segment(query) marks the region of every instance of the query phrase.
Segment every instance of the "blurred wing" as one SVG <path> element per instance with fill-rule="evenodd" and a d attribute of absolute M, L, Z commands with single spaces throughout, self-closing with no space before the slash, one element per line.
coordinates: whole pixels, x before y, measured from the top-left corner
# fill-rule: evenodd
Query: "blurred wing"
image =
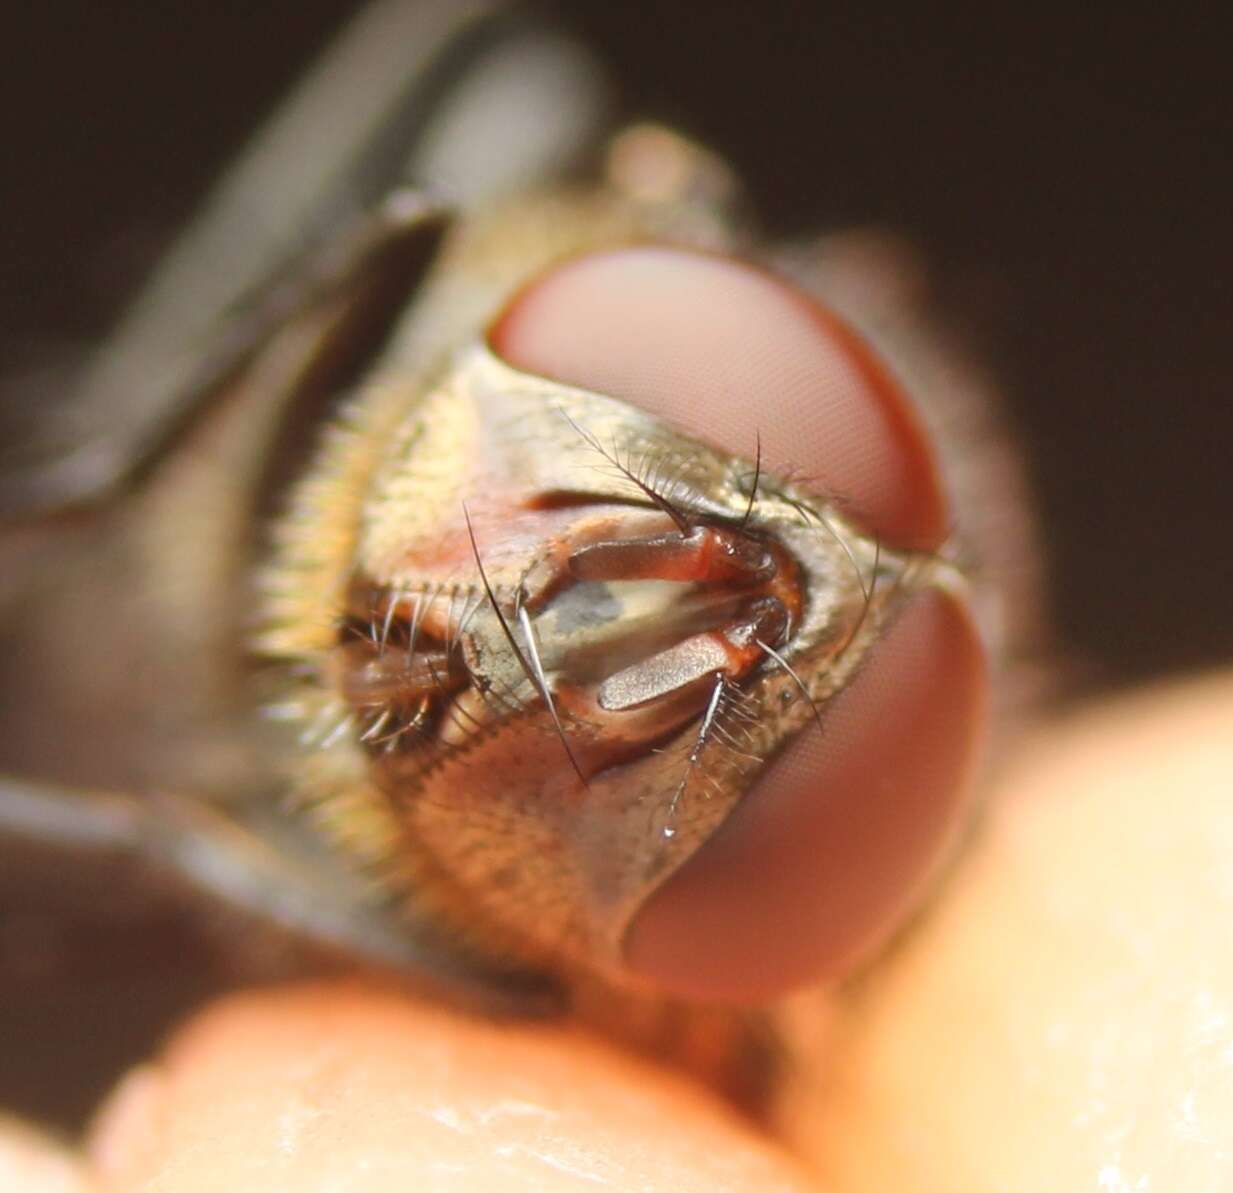
<path fill-rule="evenodd" d="M 26 575 L 61 556 L 40 549 L 55 536 L 36 519 L 70 508 L 99 507 L 125 494 L 184 440 L 201 415 L 247 387 L 282 388 L 268 399 L 291 417 L 320 395 L 342 391 L 370 364 L 435 256 L 452 211 L 568 172 L 585 161 L 606 125 L 606 88 L 589 56 L 573 42 L 492 0 L 379 0 L 348 28 L 209 197 L 198 217 L 64 400 L 45 410 L 0 405 L 0 520 L 18 524 L 6 545 Z M 46 785 L 0 775 L 0 903 L 41 908 L 59 925 L 86 924 L 85 937 L 112 939 L 125 914 L 98 893 L 123 886 L 117 875 L 151 874 L 163 898 L 126 901 L 136 931 L 169 900 L 185 921 L 236 916 L 246 923 L 278 922 L 312 950 L 339 948 L 412 971 L 457 998 L 528 1006 L 511 985 L 451 964 L 447 949 L 411 938 L 404 922 L 387 924 L 362 881 L 336 867 L 307 833 L 264 823 L 252 825 L 189 801 L 84 792 L 76 774 Z M 26 600 L 19 566 L 0 569 L 6 624 L 23 629 L 17 610 L 54 622 L 58 607 L 42 589 Z M 89 593 L 72 600 L 118 613 L 87 527 Z M 98 677 L 88 668 L 65 682 L 97 704 Z M 189 663 L 138 624 L 145 649 Z M 239 504 L 241 479 L 221 465 L 221 484 Z M 16 692 L 35 654 L 15 659 Z M 116 592 L 133 586 L 121 567 Z M 145 724 L 119 708 L 124 724 Z M 248 930 L 227 940 L 233 952 Z M 122 666 L 137 664 L 118 646 Z"/>
<path fill-rule="evenodd" d="M 408 212 L 394 213 L 386 197 L 410 187 L 421 200 L 411 222 L 423 227 L 425 210 L 443 205 L 422 188 L 464 205 L 568 170 L 590 149 L 605 121 L 607 91 L 591 59 L 576 43 L 493 0 L 381 1 L 364 10 L 308 75 L 204 203 L 202 212 L 148 283 L 113 335 L 87 364 L 78 383 L 54 409 L 29 409 L 18 394 L 0 406 L 0 519 L 22 518 L 108 499 L 163 450 L 279 324 L 340 274 L 355 277 L 355 229 L 383 202 L 384 235 L 405 243 Z M 339 264 L 339 240 L 352 246 L 353 260 Z"/>

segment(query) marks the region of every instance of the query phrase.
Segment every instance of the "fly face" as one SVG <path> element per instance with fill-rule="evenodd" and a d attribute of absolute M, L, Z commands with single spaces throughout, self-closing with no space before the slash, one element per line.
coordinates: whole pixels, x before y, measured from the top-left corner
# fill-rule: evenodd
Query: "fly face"
<path fill-rule="evenodd" d="M 186 907 L 237 908 L 331 951 L 391 963 L 435 993 L 489 1010 L 540 1008 L 543 992 L 624 1038 L 714 1075 L 771 1051 L 743 1013 L 700 1004 L 768 1002 L 804 984 L 846 974 L 906 918 L 962 821 L 986 715 L 985 631 L 999 602 L 973 558 L 1001 580 L 1025 553 L 1011 466 L 979 431 L 943 466 L 932 429 L 874 350 L 816 297 L 834 290 L 869 295 L 871 270 L 757 244 L 740 221 L 732 177 L 717 160 L 662 129 L 611 130 L 595 66 L 575 43 L 479 0 L 475 4 L 373 6 L 227 181 L 81 384 L 82 443 L 51 463 L 0 469 L 0 517 L 21 521 L 0 573 L 9 670 L 0 680 L 25 701 L 30 674 L 48 677 L 46 697 L 2 742 L 0 846 L 45 844 L 85 876 L 126 855 L 183 881 Z M 251 698 L 252 646 L 272 670 L 270 699 Z M 970 388 L 945 359 L 925 391 Z M 217 950 L 250 979 L 236 931 Z M 256 707 L 293 725 L 291 741 L 273 739 Z M 109 880 L 81 882 L 92 915 Z M 460 203 L 445 205 L 421 181 L 444 181 Z M 862 327 L 912 322 L 880 309 Z M 389 47 L 422 55 L 414 69 Z"/>
<path fill-rule="evenodd" d="M 380 821 L 368 851 L 406 895 L 411 915 L 431 918 L 490 960 L 709 1000 L 764 999 L 852 965 L 898 922 L 949 840 L 983 721 L 983 654 L 964 607 L 967 584 L 947 545 L 945 504 L 931 452 L 900 392 L 838 320 L 783 281 L 727 258 L 664 247 L 633 247 L 586 254 L 533 279 L 449 366 L 423 385 L 380 384 L 368 400 L 390 406 L 378 443 L 360 430 L 327 451 L 322 467 L 363 477 L 345 530 L 320 503 L 320 477 L 308 481 L 284 526 L 282 556 L 267 578 L 274 614 L 265 649 L 295 664 L 302 678 L 283 706 L 352 778 L 316 797 Z M 801 410 L 830 429 L 823 459 L 841 491 L 784 480 L 763 453 L 760 426 L 785 395 L 767 385 L 812 387 L 826 408 Z M 720 424 L 746 417 L 748 455 L 723 450 L 679 429 L 700 413 Z M 302 583 L 317 575 L 315 633 L 304 636 Z M 314 569 L 323 536 L 333 533 L 331 565 Z M 846 389 L 828 395 L 838 365 L 847 370 Z M 782 428 L 770 437 L 777 459 L 786 460 Z"/>

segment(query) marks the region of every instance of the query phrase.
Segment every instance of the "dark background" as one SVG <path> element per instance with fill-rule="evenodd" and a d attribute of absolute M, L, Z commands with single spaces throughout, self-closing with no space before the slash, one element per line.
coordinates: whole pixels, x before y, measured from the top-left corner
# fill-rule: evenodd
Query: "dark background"
<path fill-rule="evenodd" d="M 929 15 L 912 6 L 822 5 L 762 0 L 738 4 L 558 4 L 568 21 L 590 35 L 624 81 L 632 108 L 677 122 L 725 152 L 749 182 L 769 228 L 789 233 L 852 223 L 889 225 L 913 236 L 935 260 L 950 313 L 979 327 L 1015 411 L 1039 491 L 1052 563 L 1054 605 L 1064 647 L 1106 681 L 1121 682 L 1233 656 L 1233 554 L 1230 550 L 1233 336 L 1233 162 L 1226 40 L 1172 5 L 1162 15 L 1040 14 Z M 4 152 L 0 348 L 11 367 L 70 355 L 97 337 L 217 171 L 305 63 L 356 6 L 343 0 L 266 0 L 260 5 L 53 0 L 6 16 L 0 139 Z"/>

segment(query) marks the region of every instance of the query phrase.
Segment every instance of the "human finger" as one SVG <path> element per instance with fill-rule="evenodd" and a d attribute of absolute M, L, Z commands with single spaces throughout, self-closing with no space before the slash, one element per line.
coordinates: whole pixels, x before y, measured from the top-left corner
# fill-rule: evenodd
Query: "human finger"
<path fill-rule="evenodd" d="M 814 1187 L 785 1155 L 697 1087 L 565 1028 L 481 1022 L 359 985 L 323 985 L 232 997 L 192 1021 L 157 1059 L 130 1076 L 100 1115 L 88 1149 L 107 1189 L 292 1193 L 345 1188 L 351 1193 L 416 1190 L 622 1190 L 724 1193 L 804 1193 Z"/>
<path fill-rule="evenodd" d="M 1161 1189 L 1214 1190 L 1233 1187 L 1233 1083 L 1229 1079 L 1233 1042 L 1232 881 L 1233 675 L 1123 697 L 1033 736 L 1017 751 L 977 842 L 936 914 L 853 997 L 837 1030 L 822 1103 L 797 1119 L 796 1134 L 842 1193 L 882 1190 L 959 1193 Z"/>
<path fill-rule="evenodd" d="M 17 1193 L 91 1193 L 95 1188 L 78 1159 L 57 1142 L 21 1123 L 0 1118 L 0 1189 Z"/>

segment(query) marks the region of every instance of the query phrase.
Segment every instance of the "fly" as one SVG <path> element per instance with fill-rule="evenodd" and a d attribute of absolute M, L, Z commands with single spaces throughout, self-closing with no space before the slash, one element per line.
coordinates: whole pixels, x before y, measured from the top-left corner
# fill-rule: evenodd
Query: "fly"
<path fill-rule="evenodd" d="M 774 249 L 750 234 L 733 176 L 713 155 L 657 125 L 614 129 L 601 75 L 576 43 L 490 3 L 414 7 L 384 2 L 365 13 L 232 175 L 82 383 L 67 450 L 36 442 L 4 475 L 6 686 L 14 714 L 3 741 L 0 830 L 11 851 L 42 850 L 89 873 L 124 855 L 157 872 L 176 898 L 277 925 L 302 943 L 255 975 L 364 961 L 403 972 L 424 992 L 494 1013 L 566 1013 L 695 1069 L 757 1109 L 775 1078 L 775 1003 L 792 990 L 847 974 L 880 946 L 914 905 L 961 822 L 986 716 L 994 587 L 981 576 L 982 530 L 953 501 L 957 487 L 920 408 L 878 352 L 825 303 L 830 274 L 809 252 Z M 390 43 L 417 46 L 414 67 L 376 51 Z"/>

